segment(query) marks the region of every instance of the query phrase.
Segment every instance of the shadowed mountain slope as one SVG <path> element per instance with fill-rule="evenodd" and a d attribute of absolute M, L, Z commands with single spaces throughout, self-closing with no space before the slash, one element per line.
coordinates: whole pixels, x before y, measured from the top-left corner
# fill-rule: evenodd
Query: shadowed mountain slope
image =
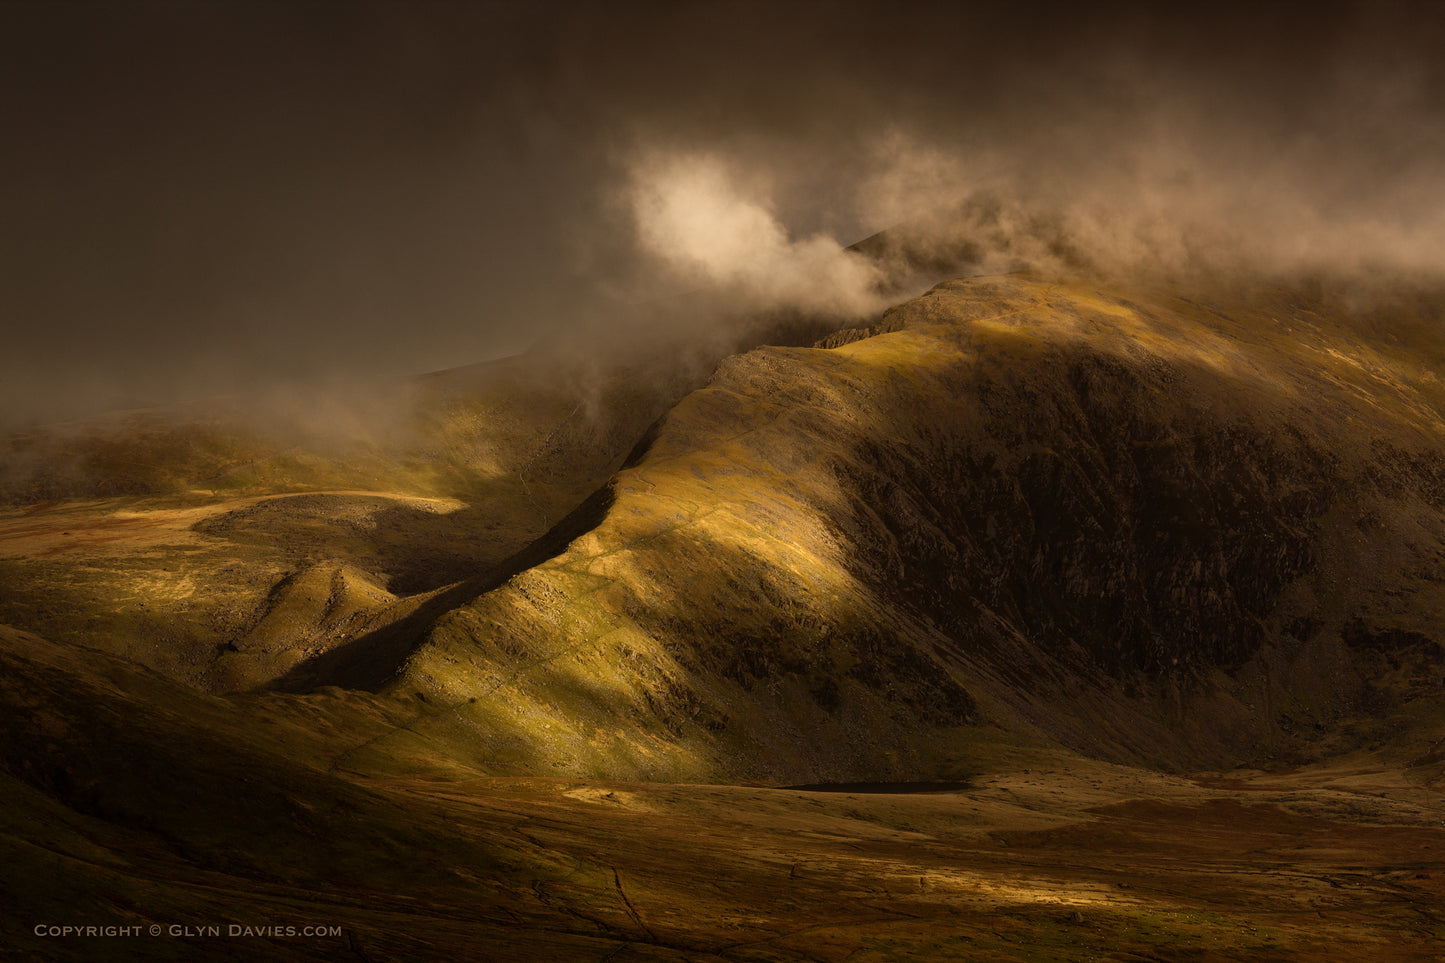
<path fill-rule="evenodd" d="M 34 506 L 5 517 L 11 581 L 50 606 L 54 640 L 0 625 L 0 957 L 20 959 L 712 960 L 1037 959 L 1425 960 L 1438 957 L 1445 860 L 1440 561 L 1445 560 L 1445 397 L 1418 312 L 1362 324 L 1316 298 L 1266 291 L 1209 304 L 1008 276 L 948 282 L 862 329 L 835 332 L 814 348 L 769 347 L 731 358 L 653 426 L 629 457 L 603 438 L 575 465 L 565 453 L 592 435 L 524 431 L 575 490 L 609 463 L 623 467 L 498 564 L 469 567 L 466 525 L 501 507 L 429 487 L 284 493 Z M 149 643 L 148 662 L 230 641 L 209 670 L 315 691 L 208 694 L 85 643 Z M 208 626 L 206 604 L 251 592 L 266 600 L 251 622 Z M 49 925 L 136 927 L 127 937 L 48 931 Z M 136 608 L 161 610 L 117 641 L 106 634 Z M 1225 768 L 1245 762 L 1270 769 L 1180 777 L 1158 768 Z M 776 789 L 829 782 L 836 793 Z"/>
<path fill-rule="evenodd" d="M 1304 302 L 1266 293 L 1221 312 L 1176 299 L 1135 300 L 1015 276 L 950 282 L 888 313 L 874 330 L 832 338 L 832 349 L 765 348 L 732 358 L 658 424 L 645 451 L 611 481 L 612 503 L 601 523 L 562 553 L 438 620 L 391 690 L 429 707 L 408 732 L 441 739 L 482 769 L 795 783 L 962 777 L 978 747 L 999 738 L 1042 740 L 1112 759 L 1173 767 L 1298 758 L 1338 738 L 1358 741 L 1373 719 L 1440 685 L 1442 662 L 1435 627 L 1444 602 L 1433 574 L 1445 548 L 1445 432 L 1438 383 L 1416 360 L 1323 324 Z"/>
<path fill-rule="evenodd" d="M 382 648 L 391 665 L 341 675 L 348 682 L 385 679 L 436 609 L 466 595 L 457 584 L 484 585 L 606 482 L 652 423 L 684 394 L 703 383 L 719 357 L 766 339 L 805 344 L 841 322 L 779 315 L 736 319 L 695 343 L 673 333 L 620 352 L 553 343 L 523 355 L 401 381 L 316 390 L 291 398 L 236 399 L 113 415 L 88 422 L 14 432 L 0 438 L 0 622 L 113 652 L 211 692 L 305 683 L 312 663 L 343 647 Z M 702 311 L 704 307 L 680 301 L 671 309 Z"/>

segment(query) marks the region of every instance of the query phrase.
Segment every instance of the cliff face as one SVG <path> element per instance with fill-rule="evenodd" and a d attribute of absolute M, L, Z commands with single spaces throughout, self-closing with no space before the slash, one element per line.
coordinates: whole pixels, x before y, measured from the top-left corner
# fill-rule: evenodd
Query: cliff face
<path fill-rule="evenodd" d="M 1298 756 L 1347 727 L 1357 741 L 1381 715 L 1440 683 L 1441 653 L 1433 632 L 1442 599 L 1430 571 L 1445 549 L 1445 434 L 1436 382 L 1407 350 L 1363 341 L 1295 300 L 1265 294 L 1220 312 L 1177 299 L 1114 294 L 1011 277 L 952 281 L 892 311 L 873 329 L 823 341 L 834 348 L 765 348 L 727 360 L 706 387 L 674 407 L 612 483 L 593 526 L 558 554 L 438 620 L 391 690 L 424 699 L 425 713 L 408 732 L 442 740 L 483 769 L 785 782 L 958 777 L 1000 743 L 1046 741 L 1120 760 L 1187 766 Z"/>

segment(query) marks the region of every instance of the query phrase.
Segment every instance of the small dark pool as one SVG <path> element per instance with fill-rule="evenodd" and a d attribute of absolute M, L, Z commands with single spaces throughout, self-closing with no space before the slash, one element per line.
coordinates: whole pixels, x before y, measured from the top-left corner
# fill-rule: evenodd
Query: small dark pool
<path fill-rule="evenodd" d="M 930 794 L 955 793 L 971 788 L 968 782 L 885 782 L 881 783 L 833 783 L 802 785 L 781 787 L 792 791 L 809 792 L 829 792 L 863 794 Z"/>

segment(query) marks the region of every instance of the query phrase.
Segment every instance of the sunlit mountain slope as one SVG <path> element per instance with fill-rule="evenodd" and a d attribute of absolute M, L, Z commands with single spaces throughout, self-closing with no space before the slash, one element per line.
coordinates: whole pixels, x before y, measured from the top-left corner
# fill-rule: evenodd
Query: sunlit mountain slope
<path fill-rule="evenodd" d="M 539 537 L 610 476 L 651 422 L 704 377 L 711 360 L 690 355 L 588 361 L 541 349 L 529 355 L 447 371 L 407 382 L 285 400 L 261 399 L 258 411 L 238 401 L 120 414 L 88 422 L 16 432 L 0 439 L 0 622 L 121 654 L 203 689 L 227 691 L 277 683 L 304 660 L 403 620 L 441 587 L 482 576 Z"/>
<path fill-rule="evenodd" d="M 1326 322 L 1306 300 L 1267 292 L 1227 307 L 1008 277 L 953 281 L 889 312 L 875 329 L 834 336 L 831 348 L 765 348 L 732 359 L 666 416 L 596 508 L 596 525 L 556 556 L 439 619 L 390 690 L 425 707 L 410 731 L 440 737 L 481 768 L 656 778 L 803 782 L 962 777 L 978 751 L 999 738 L 1051 741 L 1106 758 L 1173 767 L 1306 758 L 1336 741 L 1366 742 L 1385 714 L 1442 683 L 1435 567 L 1445 547 L 1445 430 L 1435 376 L 1414 357 Z"/>
<path fill-rule="evenodd" d="M 957 280 L 812 348 L 767 347 L 729 358 L 625 453 L 609 422 L 643 435 L 643 404 L 606 413 L 624 378 L 584 422 L 563 402 L 527 423 L 507 498 L 384 477 L 386 488 L 330 489 L 309 469 L 252 492 L 160 491 L 142 500 L 29 503 L 6 516 L 8 611 L 50 620 L 50 640 L 0 625 L 0 864 L 0 916 L 16 958 L 563 959 L 746 960 L 1188 958 L 1330 960 L 1431 959 L 1438 949 L 1445 735 L 1439 626 L 1445 435 L 1429 304 L 1344 307 L 1323 297 L 1261 289 L 1207 301 L 1012 276 Z M 469 432 L 475 453 L 504 435 L 482 418 L 422 405 L 437 437 Z M 135 939 L 36 934 L 47 923 L 142 927 Z M 470 542 L 489 517 L 516 525 L 511 554 Z M 324 926 L 323 935 L 230 935 L 230 925 Z M 544 523 L 518 463 L 553 486 Z M 115 652 L 143 661 L 227 695 L 206 695 Z M 231 621 L 207 621 L 245 598 L 262 600 Z M 823 794 L 779 787 L 833 782 Z"/>

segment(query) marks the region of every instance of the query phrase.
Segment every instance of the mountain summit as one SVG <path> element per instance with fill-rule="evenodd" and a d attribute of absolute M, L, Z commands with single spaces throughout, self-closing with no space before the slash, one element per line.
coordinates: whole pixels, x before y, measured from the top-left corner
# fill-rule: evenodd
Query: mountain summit
<path fill-rule="evenodd" d="M 949 282 L 888 312 L 874 328 L 839 333 L 814 348 L 762 348 L 724 361 L 708 385 L 672 408 L 592 507 L 596 522 L 558 554 L 438 619 L 386 691 L 429 707 L 406 731 L 439 737 L 484 771 L 544 770 L 621 778 L 799 783 L 961 778 L 998 738 L 1047 742 L 1115 761 L 1181 768 L 1306 759 L 1341 731 L 1434 690 L 1442 683 L 1433 562 L 1445 548 L 1445 433 L 1439 385 L 1406 352 L 1374 347 L 1278 292 L 1220 310 L 1177 298 L 1128 298 L 1089 288 L 1006 275 Z"/>

